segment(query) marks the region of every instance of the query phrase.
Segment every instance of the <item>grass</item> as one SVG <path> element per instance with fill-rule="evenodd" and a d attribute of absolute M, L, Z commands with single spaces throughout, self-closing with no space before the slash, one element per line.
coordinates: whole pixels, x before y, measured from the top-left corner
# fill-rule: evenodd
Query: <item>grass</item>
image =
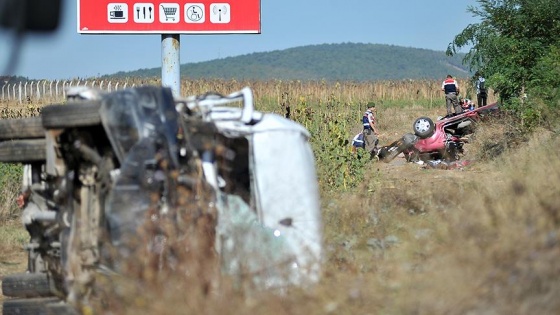
<path fill-rule="evenodd" d="M 350 191 L 335 193 L 323 191 L 324 243 L 326 252 L 323 278 L 317 286 L 304 290 L 296 289 L 279 296 L 268 292 L 243 293 L 226 286 L 211 296 L 189 295 L 191 284 L 164 281 L 143 292 L 141 301 L 128 301 L 116 309 L 127 315 L 142 311 L 152 313 L 179 314 L 187 312 L 242 314 L 252 313 L 275 314 L 557 314 L 560 309 L 558 277 L 560 273 L 557 261 L 560 256 L 559 203 L 560 162 L 558 148 L 560 140 L 555 134 L 541 129 L 520 145 L 507 145 L 501 155 L 483 159 L 485 143 L 513 142 L 502 121 L 483 125 L 468 154 L 476 161 L 463 171 L 423 169 L 414 164 L 388 164 L 371 162 L 363 184 Z"/>
<path fill-rule="evenodd" d="M 0 223 L 7 220 L 12 220 L 18 217 L 20 209 L 18 209 L 15 203 L 16 198 L 21 189 L 21 181 L 22 169 L 20 165 L 0 163 Z"/>
<path fill-rule="evenodd" d="M 5 249 L 19 247 L 23 248 L 23 245 L 28 242 L 28 236 L 27 231 L 25 231 L 19 221 L 5 221 L 0 227 L 0 238 L 2 241 L 0 244 L 0 249 L 3 254 Z"/>
<path fill-rule="evenodd" d="M 3 275 L 20 272 L 24 272 L 27 266 L 26 253 L 23 247 L 29 240 L 29 235 L 22 227 L 21 223 L 18 221 L 4 221 L 0 226 L 0 280 Z M 0 300 L 2 298 L 0 294 Z"/>
<path fill-rule="evenodd" d="M 219 290 L 207 296 L 197 290 L 196 277 L 187 283 L 182 275 L 141 283 L 124 279 L 111 282 L 115 299 L 96 305 L 119 314 L 183 314 L 187 313 L 274 314 L 558 314 L 560 310 L 559 292 L 560 226 L 560 140 L 557 133 L 541 130 L 525 135 L 519 133 L 513 121 L 503 118 L 480 125 L 472 142 L 466 145 L 467 158 L 475 162 L 463 170 L 424 169 L 415 164 L 406 164 L 398 159 L 389 164 L 368 161 L 360 165 L 362 179 L 349 186 L 321 185 L 324 232 L 325 263 L 323 279 L 313 288 L 287 290 L 283 295 L 266 292 L 240 292 L 225 278 Z M 294 109 L 301 109 L 294 119 L 305 123 L 312 132 L 316 155 L 323 165 L 317 165 L 321 183 L 335 182 L 329 158 L 346 154 L 340 147 L 334 145 L 322 153 L 317 149 L 341 137 L 353 135 L 358 127 L 362 102 L 377 95 L 382 144 L 389 143 L 411 130 L 414 118 L 425 115 L 434 119 L 445 110 L 441 94 L 429 94 L 435 83 L 419 84 L 421 97 L 414 102 L 415 83 L 396 83 L 393 93 L 388 85 L 359 85 L 355 88 L 348 82 L 337 86 L 305 85 L 294 82 L 269 82 L 256 84 L 257 103 L 264 99 L 271 110 L 281 113 L 282 92 L 287 91 L 286 101 Z M 23 235 L 14 224 L 8 231 L 14 235 L 0 237 L 2 253 L 11 248 L 14 254 L 23 255 L 20 248 Z M 192 83 L 192 87 L 213 87 L 220 91 L 220 86 L 211 82 Z M 403 100 L 391 99 L 392 94 L 412 101 L 403 105 Z M 241 82 L 226 86 L 233 91 Z M 307 117 L 306 109 L 316 111 Z"/>

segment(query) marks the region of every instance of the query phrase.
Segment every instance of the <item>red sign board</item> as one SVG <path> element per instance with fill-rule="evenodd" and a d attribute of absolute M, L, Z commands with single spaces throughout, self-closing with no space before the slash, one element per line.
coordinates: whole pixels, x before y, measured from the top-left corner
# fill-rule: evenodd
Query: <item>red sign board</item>
<path fill-rule="evenodd" d="M 110 33 L 137 34 L 159 33 L 164 34 L 190 34 L 261 33 L 260 16 L 260 0 L 190 0 L 178 2 L 171 0 L 78 0 L 77 7 L 77 32 L 84 34 L 106 34 Z"/>

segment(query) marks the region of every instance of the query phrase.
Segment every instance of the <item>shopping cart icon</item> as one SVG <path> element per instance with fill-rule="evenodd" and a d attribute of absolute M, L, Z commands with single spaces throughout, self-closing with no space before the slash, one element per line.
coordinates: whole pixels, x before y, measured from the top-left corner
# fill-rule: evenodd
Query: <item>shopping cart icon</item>
<path fill-rule="evenodd" d="M 166 7 L 162 5 L 160 6 L 162 7 L 165 17 L 165 19 L 167 22 L 170 18 L 172 21 L 175 21 L 175 17 L 177 9 L 176 7 Z"/>

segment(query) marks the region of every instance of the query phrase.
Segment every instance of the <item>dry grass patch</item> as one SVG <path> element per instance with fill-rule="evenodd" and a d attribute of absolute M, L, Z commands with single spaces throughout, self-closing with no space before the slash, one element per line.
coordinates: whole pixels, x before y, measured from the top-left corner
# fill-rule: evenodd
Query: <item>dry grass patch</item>
<path fill-rule="evenodd" d="M 26 252 L 23 247 L 25 243 L 27 243 L 29 239 L 29 235 L 23 228 L 19 221 L 4 221 L 0 226 L 0 283 L 3 276 L 14 273 L 23 272 L 26 270 L 27 266 Z M 3 298 L 0 291 L 0 300 L 4 299 Z"/>

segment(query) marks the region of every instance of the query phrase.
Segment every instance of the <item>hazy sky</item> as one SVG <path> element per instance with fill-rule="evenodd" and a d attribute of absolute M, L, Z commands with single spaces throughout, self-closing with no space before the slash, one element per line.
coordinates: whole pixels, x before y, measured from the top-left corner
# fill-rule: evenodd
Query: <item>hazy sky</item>
<path fill-rule="evenodd" d="M 407 47 L 423 48 L 443 51 L 456 35 L 468 25 L 478 21 L 467 11 L 467 5 L 476 6 L 476 0 L 261 0 L 261 34 L 221 35 L 180 35 L 180 64 L 204 61 L 256 52 L 264 52 L 314 44 L 350 42 L 361 43 L 388 44 Z M 73 0 L 64 0 L 63 21 L 57 32 L 53 35 L 29 36 L 24 39 L 21 56 L 14 73 L 32 79 L 65 79 L 94 76 L 161 66 L 161 35 L 82 35 L 77 33 L 77 2 Z M 13 38 L 9 32 L 0 31 L 0 74 L 4 74 Z"/>

